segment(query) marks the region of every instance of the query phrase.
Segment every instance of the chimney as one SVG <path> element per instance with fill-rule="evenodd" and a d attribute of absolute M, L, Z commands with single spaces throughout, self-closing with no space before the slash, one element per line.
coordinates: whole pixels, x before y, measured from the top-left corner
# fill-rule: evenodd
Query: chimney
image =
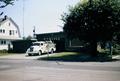
<path fill-rule="evenodd" d="M 6 14 L 4 17 L 4 21 L 5 20 L 8 18 Z"/>
<path fill-rule="evenodd" d="M 8 18 L 6 14 L 2 20 L 3 21 L 7 19 Z"/>

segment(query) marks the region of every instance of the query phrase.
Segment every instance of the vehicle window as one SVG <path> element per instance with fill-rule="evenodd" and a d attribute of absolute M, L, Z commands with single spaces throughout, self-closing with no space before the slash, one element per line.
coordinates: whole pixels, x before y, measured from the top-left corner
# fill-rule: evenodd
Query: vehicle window
<path fill-rule="evenodd" d="M 39 43 L 33 43 L 33 46 L 39 46 L 41 44 Z"/>

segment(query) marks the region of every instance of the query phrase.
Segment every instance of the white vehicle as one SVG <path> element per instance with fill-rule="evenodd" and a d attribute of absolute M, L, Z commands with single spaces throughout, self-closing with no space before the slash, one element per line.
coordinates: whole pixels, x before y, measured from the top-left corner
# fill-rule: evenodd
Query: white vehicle
<path fill-rule="evenodd" d="M 40 41 L 36 42 L 33 42 L 32 46 L 29 47 L 31 48 L 28 48 L 26 53 L 30 56 L 31 55 L 36 55 L 34 54 L 41 55 L 43 53 L 52 53 L 56 51 L 56 49 L 55 44 L 51 41 Z"/>

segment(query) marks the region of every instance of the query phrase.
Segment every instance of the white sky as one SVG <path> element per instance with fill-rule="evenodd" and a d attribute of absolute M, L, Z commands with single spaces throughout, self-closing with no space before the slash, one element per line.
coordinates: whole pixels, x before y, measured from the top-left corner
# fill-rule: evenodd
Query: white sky
<path fill-rule="evenodd" d="M 36 28 L 36 33 L 38 34 L 42 33 L 46 33 L 62 31 L 62 28 L 58 25 L 63 26 L 61 18 L 61 16 L 64 12 L 68 12 L 68 9 L 69 5 L 73 5 L 72 6 L 76 4 L 76 3 L 80 1 L 81 0 L 24 0 L 24 35 L 26 36 L 31 35 L 32 37 L 33 31 L 32 33 L 33 29 L 33 26 L 37 27 Z M 5 8 L 1 10 L 4 12 L 4 15 L 7 15 L 13 19 L 19 27 L 21 32 L 21 36 L 23 36 L 23 0 L 19 0 L 15 2 L 13 6 L 8 6 Z"/>

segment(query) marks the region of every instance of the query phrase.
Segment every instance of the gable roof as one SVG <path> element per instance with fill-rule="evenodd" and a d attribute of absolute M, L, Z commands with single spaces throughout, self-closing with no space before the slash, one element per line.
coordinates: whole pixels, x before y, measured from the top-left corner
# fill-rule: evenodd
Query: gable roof
<path fill-rule="evenodd" d="M 19 37 L 21 37 L 20 32 L 19 26 L 12 20 L 12 18 L 6 16 L 5 18 L 1 18 L 0 21 L 0 25 L 1 25 L 8 21 L 11 21 L 17 29 L 18 31 Z"/>
<path fill-rule="evenodd" d="M 4 18 L 1 18 L 0 20 L 0 24 L 3 22 Z"/>

